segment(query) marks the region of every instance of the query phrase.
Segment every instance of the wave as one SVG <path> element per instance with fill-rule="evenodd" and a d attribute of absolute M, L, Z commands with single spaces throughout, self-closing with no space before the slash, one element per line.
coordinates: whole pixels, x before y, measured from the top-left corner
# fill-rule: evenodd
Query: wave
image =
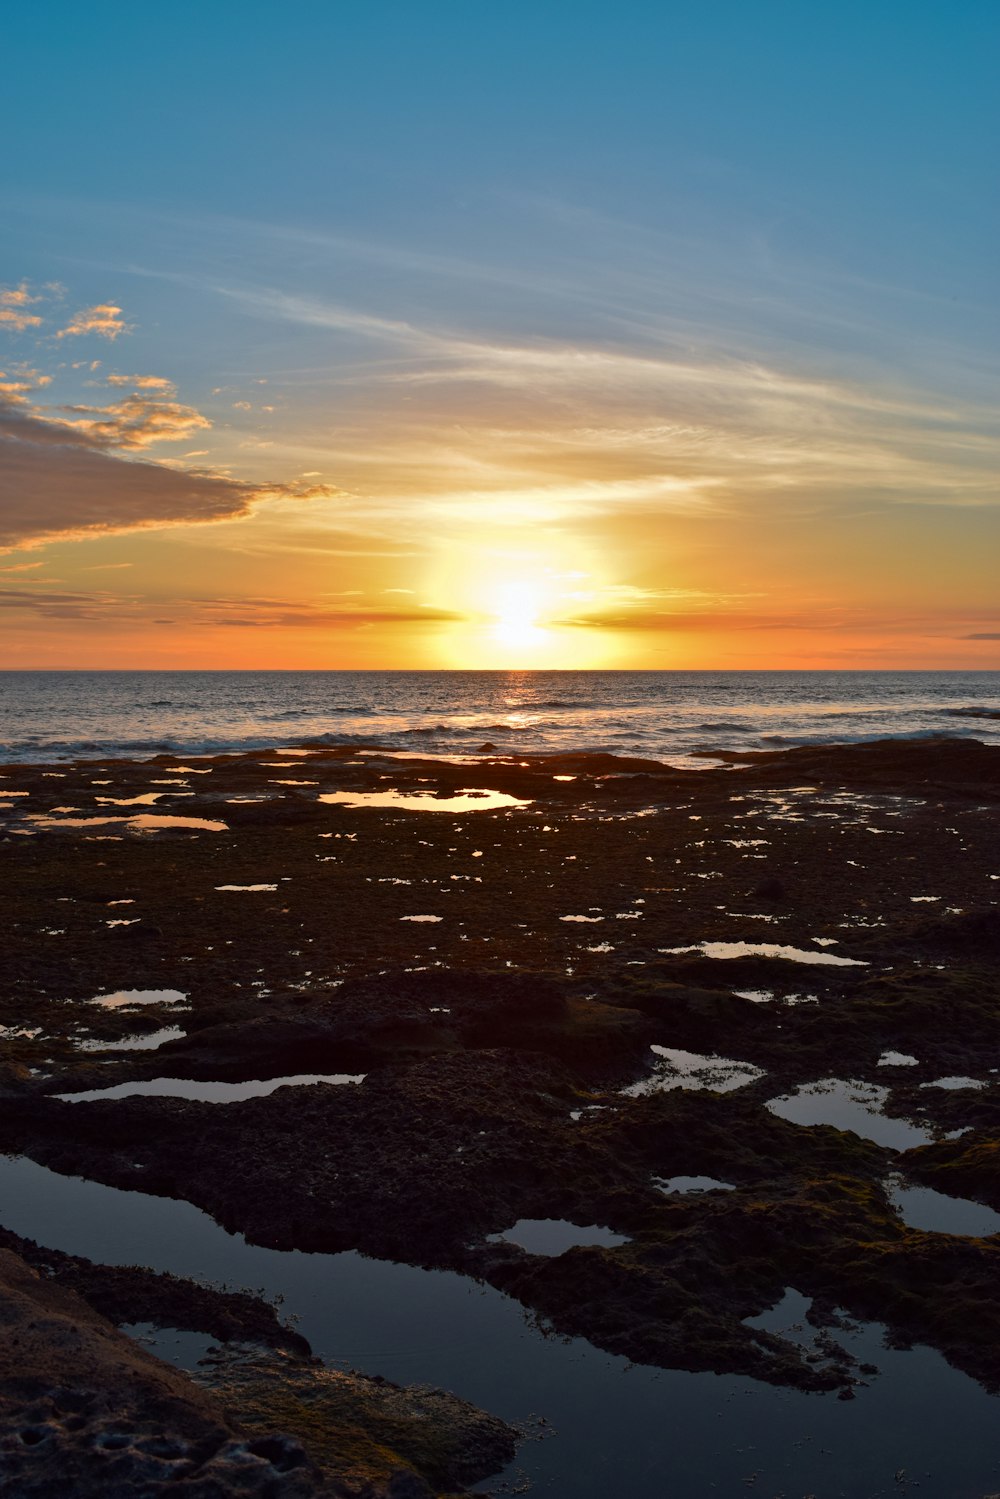
<path fill-rule="evenodd" d="M 298 707 L 259 715 L 261 721 L 282 721 L 298 719 L 321 718 L 343 715 L 362 717 L 377 717 L 397 715 L 404 710 L 367 705 L 346 705 L 324 704 L 317 707 L 302 708 Z"/>
<path fill-rule="evenodd" d="M 967 706 L 956 708 L 947 708 L 940 710 L 947 716 L 977 719 L 1000 720 L 1000 709 L 996 709 L 977 706 Z"/>
<path fill-rule="evenodd" d="M 459 738 L 474 738 L 481 739 L 485 735 L 534 733 L 556 726 L 537 723 L 530 725 L 514 725 L 503 723 L 464 725 L 438 724 L 430 726 L 420 726 L 390 731 L 389 737 L 412 738 L 444 735 Z"/>
<path fill-rule="evenodd" d="M 559 699 L 549 699 L 547 700 L 531 700 L 512 705 L 512 711 L 531 711 L 542 709 L 593 710 L 606 705 L 604 703 L 584 700 L 576 701 L 567 701 Z"/>
<path fill-rule="evenodd" d="M 767 750 L 895 740 L 961 737 L 1000 744 L 1000 712 L 995 673 L 902 675 L 833 673 L 693 674 L 599 673 L 508 679 L 488 673 L 135 674 L 123 690 L 121 674 L 62 677 L 0 672 L 1 762 L 236 754 L 288 747 L 385 749 L 409 755 L 472 756 L 486 740 L 510 754 L 603 752 L 676 760 L 697 750 Z M 177 696 L 146 697 L 153 690 Z"/>
<path fill-rule="evenodd" d="M 955 733 L 948 733 L 933 729 L 878 733 L 867 732 L 854 734 L 806 734 L 790 736 L 777 734 L 760 736 L 762 744 L 786 747 L 838 746 L 849 744 L 945 740 L 958 742 L 966 740 L 971 736 Z"/>

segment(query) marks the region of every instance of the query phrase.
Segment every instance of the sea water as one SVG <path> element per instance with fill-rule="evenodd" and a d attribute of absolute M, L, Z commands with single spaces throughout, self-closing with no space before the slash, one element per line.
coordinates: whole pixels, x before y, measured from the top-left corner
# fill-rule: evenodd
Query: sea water
<path fill-rule="evenodd" d="M 205 754 L 314 743 L 330 746 L 377 746 L 420 754 L 468 754 L 488 741 L 504 754 L 598 751 L 676 760 L 697 751 L 763 749 L 890 738 L 969 737 L 1000 744 L 1000 671 L 147 671 L 0 671 L 0 761 L 47 761 L 108 756 L 144 758 L 158 753 Z"/>

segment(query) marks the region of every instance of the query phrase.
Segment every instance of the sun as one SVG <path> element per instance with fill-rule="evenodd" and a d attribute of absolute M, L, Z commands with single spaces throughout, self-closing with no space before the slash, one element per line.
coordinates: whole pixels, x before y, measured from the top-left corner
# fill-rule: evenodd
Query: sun
<path fill-rule="evenodd" d="M 592 604 L 602 586 L 603 570 L 589 551 L 569 537 L 560 537 L 558 543 L 523 542 L 507 537 L 490 544 L 484 537 L 438 550 L 427 575 L 427 596 L 443 609 L 452 610 L 453 620 L 437 637 L 437 652 L 442 665 L 464 669 L 532 670 L 598 667 L 610 664 L 618 645 L 597 631 L 581 627 L 578 616 Z"/>
<path fill-rule="evenodd" d="M 523 578 L 498 581 L 493 587 L 493 598 L 486 601 L 486 608 L 492 619 L 491 634 L 500 646 L 514 651 L 527 652 L 545 645 L 549 632 L 543 627 L 542 618 L 547 603 L 542 588 L 535 582 Z"/>

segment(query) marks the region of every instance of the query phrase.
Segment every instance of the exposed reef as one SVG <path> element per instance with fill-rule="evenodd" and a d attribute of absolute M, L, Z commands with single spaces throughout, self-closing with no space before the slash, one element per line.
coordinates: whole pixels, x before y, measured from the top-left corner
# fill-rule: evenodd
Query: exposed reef
<path fill-rule="evenodd" d="M 835 1336 L 844 1316 L 884 1322 L 894 1343 L 926 1342 L 990 1390 L 1000 1390 L 1000 1241 L 908 1227 L 889 1189 L 896 1176 L 998 1207 L 1000 988 L 1000 750 L 947 739 L 723 757 L 728 766 L 695 772 L 608 756 L 484 757 L 473 765 L 318 749 L 279 769 L 282 754 L 217 757 L 184 772 L 171 759 L 70 766 L 56 783 L 39 767 L 7 767 L 4 784 L 27 793 L 3 813 L 10 936 L 1 999 L 0 1149 L 110 1185 L 192 1202 L 259 1245 L 326 1252 L 346 1250 L 472 1275 L 513 1296 L 547 1325 L 644 1364 L 732 1373 L 850 1398 L 878 1373 L 858 1367 Z M 104 1271 L 8 1237 L 5 1243 L 112 1320 L 198 1328 L 227 1345 L 198 1378 L 229 1422 L 261 1432 L 274 1410 L 318 1482 L 389 1483 L 358 1436 L 343 1437 L 339 1469 L 321 1432 L 357 1433 L 381 1397 L 317 1369 L 268 1307 L 132 1270 Z M 394 1394 L 435 1436 L 418 1451 L 401 1436 L 387 1446 L 432 1492 L 474 1481 L 446 1400 Z M 524 1218 L 604 1225 L 623 1240 L 544 1256 L 496 1238 Z M 813 1300 L 812 1320 L 826 1326 L 822 1356 L 749 1324 L 791 1285 Z M 236 1083 L 303 1076 L 331 1079 L 224 1102 L 170 1095 L 170 1080 Z M 123 801 L 157 788 L 156 812 L 219 827 L 134 825 L 132 806 L 99 807 L 95 780 Z M 507 1461 L 511 1434 L 463 1408 L 495 1468 Z M 710 1176 L 732 1189 L 674 1194 L 663 1183 L 685 1174 Z M 156 1092 L 74 1101 L 71 1095 L 141 1083 Z M 417 799 L 417 811 L 362 800 L 392 791 Z M 470 811 L 469 789 L 516 799 Z M 816 1123 L 796 1122 L 802 1097 Z"/>

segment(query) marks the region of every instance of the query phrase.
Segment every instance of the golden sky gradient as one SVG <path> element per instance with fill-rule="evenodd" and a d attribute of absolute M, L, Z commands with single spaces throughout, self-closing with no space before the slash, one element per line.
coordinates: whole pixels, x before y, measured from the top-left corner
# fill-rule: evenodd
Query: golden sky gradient
<path fill-rule="evenodd" d="M 131 372 L 130 326 L 114 302 L 80 310 L 21 284 L 7 289 L 5 308 L 47 322 L 18 331 L 34 338 L 33 361 L 9 361 L 4 380 L 7 472 L 23 496 L 5 505 L 0 591 L 5 607 L 3 665 L 277 667 L 747 667 L 991 665 L 996 659 L 996 518 L 989 471 L 996 456 L 990 413 L 884 384 L 815 379 L 744 361 L 562 343 L 494 344 L 410 325 L 360 330 L 383 363 L 332 409 L 309 387 L 294 394 L 262 376 L 193 405 L 167 376 Z M 290 313 L 313 330 L 347 321 L 341 310 L 313 306 Z M 62 358 L 69 338 L 88 357 Z"/>

